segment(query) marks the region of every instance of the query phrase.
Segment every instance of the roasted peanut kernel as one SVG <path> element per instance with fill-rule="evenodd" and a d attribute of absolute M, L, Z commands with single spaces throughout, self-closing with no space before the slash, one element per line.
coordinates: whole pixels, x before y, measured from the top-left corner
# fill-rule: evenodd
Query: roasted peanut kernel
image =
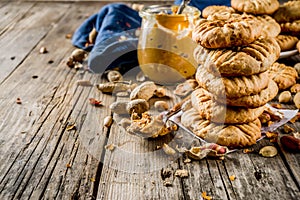
<path fill-rule="evenodd" d="M 111 82 L 122 81 L 123 79 L 123 77 L 119 71 L 113 70 L 111 71 L 109 71 L 107 75 L 107 78 L 109 82 Z"/>
<path fill-rule="evenodd" d="M 113 121 L 113 120 L 112 116 L 108 116 L 104 118 L 104 126 L 108 128 L 112 125 Z"/>
<path fill-rule="evenodd" d="M 299 110 L 300 106 L 300 92 L 296 93 L 296 94 L 293 99 L 293 101 L 295 105 Z"/>
<path fill-rule="evenodd" d="M 278 98 L 278 101 L 281 103 L 288 103 L 292 98 L 291 92 L 289 91 L 284 91 L 282 92 L 281 92 Z"/>
<path fill-rule="evenodd" d="M 87 55 L 87 52 L 81 49 L 76 49 L 72 52 L 71 56 L 75 62 L 83 62 L 83 61 Z"/>
<path fill-rule="evenodd" d="M 164 143 L 162 148 L 164 152 L 168 155 L 175 155 L 176 154 L 176 150 L 175 150 L 171 147 L 168 145 Z"/>
<path fill-rule="evenodd" d="M 266 146 L 262 148 L 261 148 L 259 152 L 259 154 L 263 156 L 264 157 L 272 157 L 276 156 L 278 152 L 276 148 L 277 147 L 271 146 Z"/>
<path fill-rule="evenodd" d="M 130 114 L 134 112 L 138 114 L 141 114 L 149 110 L 149 106 L 148 102 L 144 99 L 137 99 L 133 100 L 129 102 L 128 103 L 126 107 L 127 112 Z"/>

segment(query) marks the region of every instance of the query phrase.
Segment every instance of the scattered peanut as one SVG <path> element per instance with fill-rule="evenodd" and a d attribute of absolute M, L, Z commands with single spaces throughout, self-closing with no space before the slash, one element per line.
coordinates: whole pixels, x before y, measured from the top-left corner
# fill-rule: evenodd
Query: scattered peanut
<path fill-rule="evenodd" d="M 111 82 L 122 81 L 123 79 L 123 78 L 120 72 L 115 70 L 112 70 L 108 72 L 107 77 L 108 81 Z"/>
<path fill-rule="evenodd" d="M 284 91 L 280 93 L 278 99 L 279 102 L 282 103 L 287 103 L 291 100 L 292 96 L 290 91 Z"/>
<path fill-rule="evenodd" d="M 97 85 L 97 87 L 101 92 L 106 93 L 115 93 L 125 91 L 131 90 L 132 89 L 132 85 L 120 82 L 121 83 L 117 82 L 116 83 L 110 82 L 106 82 L 108 83 L 102 83 Z"/>
<path fill-rule="evenodd" d="M 157 88 L 157 87 L 154 82 L 150 81 L 147 81 L 138 86 L 134 89 L 132 91 L 130 95 L 130 99 L 132 100 L 137 99 L 145 99 L 147 102 L 152 96 L 153 98 L 154 93 Z"/>
<path fill-rule="evenodd" d="M 300 92 L 296 93 L 296 94 L 293 99 L 293 101 L 295 105 L 299 110 L 300 106 Z"/>
<path fill-rule="evenodd" d="M 108 128 L 112 125 L 113 121 L 113 120 L 112 116 L 108 116 L 104 118 L 104 126 Z"/>
<path fill-rule="evenodd" d="M 298 63 L 294 65 L 295 70 L 297 71 L 298 75 L 300 75 L 300 63 Z"/>
<path fill-rule="evenodd" d="M 260 149 L 259 154 L 263 156 L 264 157 L 272 157 L 276 156 L 278 152 L 276 148 L 277 147 L 271 146 L 264 146 L 264 147 Z"/>
<path fill-rule="evenodd" d="M 40 54 L 44 54 L 48 52 L 47 48 L 45 47 L 41 47 L 39 51 Z"/>
<path fill-rule="evenodd" d="M 162 148 L 164 152 L 168 155 L 175 155 L 176 154 L 176 150 L 175 150 L 171 147 L 168 145 L 164 143 Z"/>
<path fill-rule="evenodd" d="M 89 34 L 89 44 L 95 44 L 95 42 L 97 35 L 98 34 L 96 29 L 94 27 L 91 32 Z"/>
<path fill-rule="evenodd" d="M 282 136 L 280 139 L 280 141 L 282 145 L 287 151 L 296 152 L 300 152 L 300 139 L 297 138 L 291 135 L 287 135 L 289 136 Z"/>
<path fill-rule="evenodd" d="M 76 49 L 72 52 L 71 56 L 75 62 L 83 62 L 83 61 L 87 55 L 87 52 L 81 49 Z"/>
<path fill-rule="evenodd" d="M 188 177 L 188 171 L 184 169 L 179 169 L 175 171 L 175 176 L 182 178 L 184 178 Z"/>
<path fill-rule="evenodd" d="M 126 107 L 127 112 L 130 114 L 134 112 L 138 114 L 141 114 L 149 110 L 149 106 L 148 102 L 144 99 L 134 99 L 136 100 L 132 100 L 129 102 L 128 103 Z"/>

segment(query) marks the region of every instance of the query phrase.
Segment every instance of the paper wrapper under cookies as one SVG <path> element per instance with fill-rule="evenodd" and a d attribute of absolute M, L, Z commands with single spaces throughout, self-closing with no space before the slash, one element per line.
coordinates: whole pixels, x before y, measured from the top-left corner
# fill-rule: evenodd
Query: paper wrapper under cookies
<path fill-rule="evenodd" d="M 262 126 L 261 131 L 262 135 L 263 136 L 256 141 L 258 141 L 264 138 L 266 132 L 272 132 L 289 121 L 298 114 L 298 109 L 294 110 L 282 109 L 277 109 L 273 107 L 268 104 L 266 104 L 267 107 L 271 109 L 274 113 L 277 112 L 283 115 L 283 116 L 280 121 L 275 122 L 269 126 Z M 192 136 L 192 137 L 196 138 L 201 141 L 202 144 L 204 144 L 208 142 L 194 134 L 190 129 L 184 126 L 183 125 L 180 120 L 180 118 L 183 113 L 183 111 L 179 111 L 168 118 L 169 121 L 171 121 L 176 124 L 181 128 L 183 129 L 186 134 L 190 137 Z M 227 153 L 229 153 L 235 151 L 239 149 L 230 149 L 230 152 Z"/>

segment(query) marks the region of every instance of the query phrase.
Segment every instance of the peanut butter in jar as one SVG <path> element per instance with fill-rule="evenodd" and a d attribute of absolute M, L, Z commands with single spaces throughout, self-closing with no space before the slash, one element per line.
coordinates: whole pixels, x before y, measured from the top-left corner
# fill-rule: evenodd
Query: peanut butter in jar
<path fill-rule="evenodd" d="M 191 35 L 195 22 L 200 16 L 200 11 L 196 8 L 190 6 L 186 6 L 182 14 L 175 14 L 178 7 L 176 6 L 163 6 L 155 5 L 147 7 L 140 11 L 140 15 L 142 18 L 142 24 L 138 46 L 138 59 L 140 67 L 144 74 L 150 79 L 160 84 L 170 84 L 180 82 L 194 75 L 197 67 L 197 64 L 193 57 L 193 52 L 197 44 L 191 40 Z"/>

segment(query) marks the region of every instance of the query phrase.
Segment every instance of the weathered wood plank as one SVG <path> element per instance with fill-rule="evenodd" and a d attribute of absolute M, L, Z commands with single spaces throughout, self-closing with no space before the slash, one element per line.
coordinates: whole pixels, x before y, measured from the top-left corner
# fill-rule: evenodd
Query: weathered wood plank
<path fill-rule="evenodd" d="M 223 165 L 218 166 L 221 170 L 222 177 L 227 180 L 226 188 L 233 187 L 234 192 L 234 196 L 238 199 L 281 199 L 285 198 L 290 199 L 297 199 L 300 195 L 299 190 L 297 186 L 279 155 L 278 155 L 273 158 L 265 158 L 257 154 L 260 147 L 271 144 L 263 140 L 256 146 L 257 150 L 252 154 L 234 153 L 228 156 L 228 159 L 224 161 Z M 237 178 L 232 181 L 229 180 L 229 176 L 233 175 Z"/>
<path fill-rule="evenodd" d="M 9 27 L 13 27 L 15 23 L 19 23 L 17 22 L 22 18 L 24 14 L 28 12 L 29 8 L 30 10 L 34 4 L 32 2 L 22 3 L 22 6 L 20 2 L 15 2 L 5 3 L 1 2 L 0 7 L 0 14 L 2 17 L 1 16 L 0 27 L 0 35 L 2 35 Z"/>
<path fill-rule="evenodd" d="M 0 40 L 0 46 L 6 51 L 2 51 L 0 58 L 1 67 L 0 82 L 2 82 L 26 57 L 28 54 L 46 34 L 52 27 L 54 23 L 61 18 L 64 14 L 64 12 L 53 14 L 53 10 L 66 9 L 67 5 L 63 4 L 58 5 L 48 4 L 41 3 L 28 10 L 21 18 L 17 19 L 18 21 L 11 24 L 7 31 L 2 34 Z"/>
<path fill-rule="evenodd" d="M 103 167 L 100 180 L 97 199 L 184 199 L 181 183 L 181 180 L 174 175 L 175 171 L 179 167 L 178 164 L 177 157 L 172 159 L 164 153 L 162 149 L 157 149 L 157 145 L 162 147 L 163 143 L 171 143 L 173 138 L 167 137 L 156 139 L 144 139 L 138 136 L 128 134 L 123 128 L 118 125 L 119 120 L 117 116 L 115 116 L 116 121 L 114 123 L 111 129 L 107 144 L 115 147 L 112 151 L 107 149 L 103 161 Z M 171 186 L 164 185 L 169 178 Z M 123 101 L 127 98 L 118 98 L 118 101 Z M 169 175 L 163 175 L 164 173 Z"/>
<path fill-rule="evenodd" d="M 1 149 L 1 161 L 0 196 L 4 198 L 31 197 L 35 198 L 56 196 L 69 197 L 77 191 L 79 196 L 84 196 L 87 192 L 80 188 L 85 187 L 89 188 L 89 196 L 93 191 L 93 182 L 89 179 L 96 175 L 98 163 L 90 156 L 86 146 L 82 145 L 79 132 L 84 134 L 89 131 L 93 134 L 99 133 L 92 131 L 97 130 L 101 133 L 103 122 L 99 119 L 108 111 L 89 109 L 89 105 L 87 100 L 90 95 L 96 96 L 95 88 L 77 88 L 76 81 L 80 78 L 92 78 L 91 75 L 81 75 L 66 67 L 65 60 L 73 49 L 69 40 L 65 39 L 65 35 L 79 26 L 81 17 L 85 17 L 97 11 L 98 7 L 94 5 L 87 6 L 77 5 L 67 11 L 65 15 L 48 35 L 32 52 L 17 70 L 4 82 L 0 85 L 2 101 L 0 105 L 7 114 L 13 115 L 18 109 L 26 107 L 28 111 L 15 116 L 11 119 L 5 117 L 1 129 L 8 134 L 7 138 L 1 137 L 3 145 Z M 22 119 L 31 113 L 29 128 L 24 134 L 24 138 L 20 138 L 19 135 L 22 129 L 17 128 L 11 132 L 9 128 L 19 125 L 13 119 Z M 87 115 L 91 115 L 95 122 L 89 121 L 85 128 L 70 132 L 66 131 L 66 123 L 74 119 L 81 127 Z M 37 56 L 38 49 L 45 44 L 50 53 Z M 17 96 L 21 97 L 23 105 L 16 105 L 14 101 Z M 74 166 L 70 169 L 66 167 L 68 163 Z M 38 75 L 38 79 L 32 79 L 32 75 Z M 90 124 L 95 124 L 94 130 L 91 130 Z M 9 109 L 5 109 L 8 103 L 12 105 Z M 50 59 L 54 61 L 51 65 L 47 63 Z M 29 111 L 32 107 L 36 109 L 33 113 Z M 105 139 L 105 134 L 98 136 Z M 18 145 L 18 150 L 11 148 Z M 67 6 L 62 6 L 67 10 Z M 65 187 L 63 182 L 67 182 Z M 108 99 L 103 98 L 104 102 Z"/>

